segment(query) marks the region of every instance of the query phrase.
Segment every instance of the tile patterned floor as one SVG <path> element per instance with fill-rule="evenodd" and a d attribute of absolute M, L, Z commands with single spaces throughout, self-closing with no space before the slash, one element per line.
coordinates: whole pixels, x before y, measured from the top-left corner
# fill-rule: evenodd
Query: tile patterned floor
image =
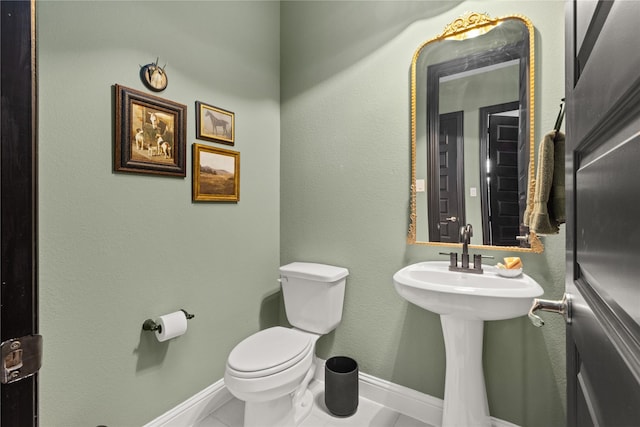
<path fill-rule="evenodd" d="M 300 427 L 427 427 L 434 427 L 394 411 L 370 400 L 360 397 L 357 412 L 351 417 L 339 418 L 331 415 L 324 404 L 324 388 L 322 382 L 315 380 L 309 385 L 314 397 L 314 407 L 311 413 L 303 422 Z M 196 427 L 242 427 L 244 403 L 235 398 L 200 422 Z"/>

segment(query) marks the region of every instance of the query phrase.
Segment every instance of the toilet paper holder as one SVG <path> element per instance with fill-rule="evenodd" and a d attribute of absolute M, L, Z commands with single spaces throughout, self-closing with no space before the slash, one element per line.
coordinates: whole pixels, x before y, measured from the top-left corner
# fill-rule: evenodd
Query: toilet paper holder
<path fill-rule="evenodd" d="M 151 319 L 146 319 L 143 324 L 142 329 L 146 331 L 155 331 L 162 332 L 162 327 L 153 320 Z M 195 316 L 196 315 L 188 313 L 186 310 L 182 309 L 181 310 L 184 314 L 187 320 L 191 319 L 195 317 Z"/>

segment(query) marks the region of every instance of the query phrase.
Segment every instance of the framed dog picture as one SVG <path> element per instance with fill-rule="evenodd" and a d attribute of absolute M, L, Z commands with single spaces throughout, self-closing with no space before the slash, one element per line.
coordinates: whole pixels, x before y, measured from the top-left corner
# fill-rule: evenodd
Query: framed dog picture
<path fill-rule="evenodd" d="M 115 109 L 114 168 L 116 172 L 151 174 L 180 177 L 186 177 L 186 106 L 181 104 L 115 84 Z"/>
<path fill-rule="evenodd" d="M 240 174 L 240 153 L 235 151 L 198 144 L 193 144 L 193 201 L 215 201 L 238 202 L 239 198 Z"/>
<path fill-rule="evenodd" d="M 196 137 L 199 139 L 226 144 L 233 146 L 235 139 L 235 113 L 196 101 Z"/>

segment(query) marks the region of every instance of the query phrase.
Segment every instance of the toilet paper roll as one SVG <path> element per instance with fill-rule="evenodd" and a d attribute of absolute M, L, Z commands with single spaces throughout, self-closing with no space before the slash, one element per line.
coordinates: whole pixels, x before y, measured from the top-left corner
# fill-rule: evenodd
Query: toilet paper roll
<path fill-rule="evenodd" d="M 156 337 L 160 343 L 184 334 L 187 330 L 187 319 L 183 311 L 179 311 L 171 313 L 159 317 L 155 322 L 160 326 L 159 330 L 155 331 Z"/>

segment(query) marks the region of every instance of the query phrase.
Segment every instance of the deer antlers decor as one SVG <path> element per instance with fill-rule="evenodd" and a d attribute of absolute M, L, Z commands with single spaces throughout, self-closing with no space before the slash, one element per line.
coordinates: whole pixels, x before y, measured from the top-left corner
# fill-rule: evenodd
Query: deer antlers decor
<path fill-rule="evenodd" d="M 155 63 L 150 63 L 140 67 L 140 76 L 142 81 L 147 88 L 155 92 L 159 92 L 164 90 L 167 86 L 168 82 L 168 78 L 165 70 L 166 66 L 158 67 L 159 59 L 158 57 Z"/>

